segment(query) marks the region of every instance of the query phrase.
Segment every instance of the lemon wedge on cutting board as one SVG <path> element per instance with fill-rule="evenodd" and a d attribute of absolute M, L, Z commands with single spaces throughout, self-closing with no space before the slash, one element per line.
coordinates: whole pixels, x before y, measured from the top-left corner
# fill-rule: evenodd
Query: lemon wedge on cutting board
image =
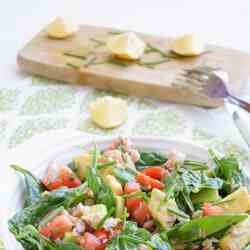
<path fill-rule="evenodd" d="M 205 48 L 205 44 L 200 34 L 196 33 L 190 33 L 177 38 L 170 43 L 170 50 L 171 50 L 177 54 L 184 56 L 197 56 L 204 52 Z"/>
<path fill-rule="evenodd" d="M 48 25 L 47 30 L 47 35 L 52 38 L 61 39 L 68 37 L 72 35 L 77 32 L 78 28 L 78 27 L 71 19 L 63 17 L 57 17 L 53 22 Z"/>
<path fill-rule="evenodd" d="M 119 98 L 115 98 L 110 96 L 105 96 L 107 97 L 98 98 L 97 100 L 90 104 L 90 111 L 91 117 L 94 123 L 103 128 L 113 128 L 119 126 L 124 123 L 127 119 L 128 113 L 128 107 L 127 102 Z"/>
<path fill-rule="evenodd" d="M 140 58 L 144 53 L 145 47 L 146 49 L 146 45 L 135 33 L 129 32 L 127 33 L 112 36 L 108 39 L 107 44 L 108 49 L 110 50 L 113 55 L 119 58 L 123 59 L 132 60 L 136 60 Z"/>

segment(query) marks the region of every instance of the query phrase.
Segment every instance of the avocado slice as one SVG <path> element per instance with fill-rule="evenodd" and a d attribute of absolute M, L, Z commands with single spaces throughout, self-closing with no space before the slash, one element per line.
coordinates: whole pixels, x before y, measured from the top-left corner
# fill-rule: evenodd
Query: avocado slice
<path fill-rule="evenodd" d="M 219 190 L 211 189 L 204 189 L 199 192 L 195 194 L 191 194 L 191 199 L 194 204 L 200 204 L 206 202 L 213 202 L 219 200 L 220 198 L 218 191 Z"/>
<path fill-rule="evenodd" d="M 151 195 L 148 205 L 153 218 L 159 222 L 162 226 L 162 227 L 166 229 L 170 227 L 174 224 L 175 220 L 174 218 L 175 216 L 171 213 L 170 213 L 168 209 L 170 208 L 174 209 L 178 209 L 177 205 L 174 199 L 166 199 L 166 194 L 158 189 L 153 189 Z M 172 220 L 169 219 L 172 218 Z"/>
<path fill-rule="evenodd" d="M 77 170 L 76 169 L 77 174 L 81 180 L 84 180 L 86 176 L 87 170 L 91 164 L 92 159 L 92 155 L 88 153 L 83 153 L 85 154 L 75 157 L 73 160 Z"/>
<path fill-rule="evenodd" d="M 84 206 L 83 209 L 83 214 L 82 219 L 86 220 L 93 228 L 96 228 L 97 226 L 108 213 L 106 206 L 103 204 L 95 204 L 97 205 L 89 206 Z"/>
<path fill-rule="evenodd" d="M 246 187 L 240 187 L 240 188 L 224 198 L 220 204 L 217 205 L 222 208 L 224 212 L 229 213 L 242 213 L 250 211 L 250 196 Z"/>
<path fill-rule="evenodd" d="M 245 220 L 231 227 L 231 228 L 228 234 L 222 238 L 219 242 L 220 248 L 223 250 L 229 250 L 234 249 L 241 250 L 245 249 L 245 247 L 250 241 L 250 217 L 248 216 L 249 217 Z"/>
<path fill-rule="evenodd" d="M 125 209 L 124 202 L 124 198 L 121 196 L 116 195 L 115 197 L 116 201 L 116 218 L 122 219 L 124 216 Z"/>
<path fill-rule="evenodd" d="M 117 179 L 115 176 L 111 175 L 106 175 L 104 178 L 105 183 L 110 187 L 114 195 L 122 195 L 123 193 L 123 188 L 121 184 Z"/>
<path fill-rule="evenodd" d="M 66 243 L 75 243 L 77 240 L 77 236 L 75 235 L 71 232 L 66 232 L 63 238 L 63 242 Z"/>

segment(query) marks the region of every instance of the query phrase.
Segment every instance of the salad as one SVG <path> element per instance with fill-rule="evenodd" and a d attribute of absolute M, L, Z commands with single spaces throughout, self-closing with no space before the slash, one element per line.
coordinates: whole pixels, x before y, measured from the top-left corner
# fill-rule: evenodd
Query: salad
<path fill-rule="evenodd" d="M 67 165 L 60 165 L 54 162 L 48 166 L 47 172 L 40 181 L 33 174 L 21 167 L 16 165 L 10 166 L 16 171 L 22 174 L 25 182 L 25 196 L 23 208 L 9 220 L 9 229 L 25 250 L 164 250 L 183 249 L 188 250 L 195 249 L 210 250 L 214 249 L 231 250 L 250 249 L 250 218 L 248 214 L 250 210 L 250 196 L 246 187 L 246 178 L 235 156 L 219 156 L 217 152 L 210 150 L 211 162 L 201 162 L 187 159 L 183 153 L 175 150 L 167 153 L 138 151 L 127 138 L 119 138 L 101 152 L 95 145 L 91 150 L 76 157 Z"/>

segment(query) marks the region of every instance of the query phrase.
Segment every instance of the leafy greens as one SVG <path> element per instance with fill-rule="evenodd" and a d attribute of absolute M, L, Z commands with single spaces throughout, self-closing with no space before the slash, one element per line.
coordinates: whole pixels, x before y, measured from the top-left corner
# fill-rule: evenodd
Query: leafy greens
<path fill-rule="evenodd" d="M 11 165 L 11 168 L 20 173 L 24 176 L 25 186 L 25 200 L 24 207 L 27 207 L 37 202 L 41 197 L 41 195 L 44 190 L 44 189 L 39 180 L 35 177 L 27 170 L 19 166 L 15 165 Z"/>
<path fill-rule="evenodd" d="M 232 155 L 226 156 L 219 158 L 214 151 L 210 150 L 209 151 L 209 152 L 216 165 L 214 172 L 215 176 L 216 176 L 222 179 L 224 183 L 222 188 L 221 193 L 225 196 L 231 193 L 237 189 L 241 186 L 244 185 L 244 177 L 238 161 L 236 157 Z"/>
<path fill-rule="evenodd" d="M 110 208 L 115 207 L 115 203 L 116 201 L 114 195 L 110 187 L 106 184 L 101 176 L 98 172 L 97 165 L 97 153 L 96 146 L 93 151 L 92 160 L 91 166 L 89 167 L 87 171 L 86 180 L 90 189 L 93 191 L 95 198 L 96 196 L 97 203 L 100 203 L 106 205 L 109 210 Z"/>

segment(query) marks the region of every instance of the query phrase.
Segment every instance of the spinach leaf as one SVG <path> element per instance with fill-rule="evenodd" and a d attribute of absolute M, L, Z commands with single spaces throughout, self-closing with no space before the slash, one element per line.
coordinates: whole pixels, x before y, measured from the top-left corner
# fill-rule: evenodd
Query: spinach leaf
<path fill-rule="evenodd" d="M 20 228 L 20 231 L 16 234 L 16 238 L 18 242 L 19 241 L 25 249 L 40 249 L 38 250 L 50 249 L 48 246 L 50 245 L 50 240 L 40 235 L 36 228 L 35 227 L 31 225 L 28 225 L 23 228 Z M 51 244 L 52 245 L 53 245 L 52 241 Z M 47 248 L 45 247 L 46 245 L 47 247 Z M 50 248 L 53 249 L 52 247 Z"/>
<path fill-rule="evenodd" d="M 73 243 L 57 243 L 53 242 L 49 239 L 41 235 L 34 226 L 30 225 L 27 225 L 27 226 L 20 230 L 20 231 L 16 238 L 26 249 L 39 250 L 87 250 Z"/>
<path fill-rule="evenodd" d="M 190 196 L 190 194 L 182 185 L 182 189 L 178 191 L 175 195 L 175 200 L 177 204 L 177 205 L 181 210 L 186 212 L 187 213 L 191 212 L 192 214 L 195 210 Z"/>
<path fill-rule="evenodd" d="M 152 152 L 140 152 L 140 159 L 136 164 L 136 168 L 139 170 L 141 170 L 148 166 L 158 165 L 162 165 L 167 161 L 167 157 L 164 156 L 160 154 Z"/>
<path fill-rule="evenodd" d="M 87 249 L 82 247 L 74 243 L 62 243 L 58 244 L 54 244 L 53 246 L 53 250 L 89 250 Z"/>
<path fill-rule="evenodd" d="M 151 234 L 146 230 L 142 228 L 139 228 L 136 223 L 128 221 L 127 220 L 124 226 L 123 234 L 130 234 L 142 239 L 145 240 L 145 241 L 150 239 L 151 238 Z"/>
<path fill-rule="evenodd" d="M 140 244 L 144 244 L 153 248 L 153 243 L 152 245 L 150 241 L 151 237 L 151 234 L 146 230 L 142 228 L 139 228 L 136 224 L 132 222 L 126 221 L 125 223 L 123 232 L 119 235 L 113 238 L 109 244 L 107 245 L 106 250 L 115 250 L 113 249 L 119 250 L 126 249 L 137 250 Z"/>
<path fill-rule="evenodd" d="M 123 232 L 119 235 L 113 238 L 106 248 L 106 250 L 124 250 L 122 249 L 131 250 L 138 250 L 138 246 L 142 244 L 143 244 L 149 247 L 149 249 L 156 250 L 172 250 L 172 248 L 170 244 L 169 244 L 167 240 L 161 238 L 160 234 L 156 234 L 152 236 L 148 231 L 142 228 L 139 228 L 135 223 L 131 222 L 126 222 L 124 226 L 124 228 Z"/>
<path fill-rule="evenodd" d="M 187 188 L 184 184 L 181 178 L 181 172 L 180 174 L 177 168 L 176 170 L 172 171 L 164 180 L 166 188 L 165 191 L 167 198 L 174 198 L 179 208 L 187 213 L 191 211 L 192 212 L 194 212 L 194 208 L 190 197 L 190 193 Z"/>
<path fill-rule="evenodd" d="M 206 163 L 197 161 L 189 160 L 185 160 L 183 166 L 183 168 L 186 168 L 190 170 L 197 171 L 202 170 L 204 171 L 209 169 L 208 165 Z"/>
<path fill-rule="evenodd" d="M 244 185 L 244 177 L 238 161 L 236 157 L 232 155 L 226 156 L 222 157 L 224 158 L 219 158 L 214 151 L 210 150 L 209 151 L 209 152 L 214 161 L 216 165 L 214 172 L 215 176 L 219 177 L 220 178 L 224 181 L 223 186 L 221 192 L 223 196 L 225 196 L 231 193 L 237 189 L 241 186 Z"/>
<path fill-rule="evenodd" d="M 229 215 L 212 216 L 208 216 L 192 220 L 183 224 L 178 225 L 171 229 L 167 233 L 169 239 L 173 240 L 177 240 L 183 242 L 190 242 L 198 240 L 203 239 L 220 231 L 232 225 L 240 222 L 246 219 L 249 216 L 246 214 L 239 214 L 233 215 L 227 214 Z"/>
<path fill-rule="evenodd" d="M 92 190 L 95 196 L 97 203 L 101 203 L 107 206 L 108 210 L 115 206 L 116 202 L 115 197 L 110 187 L 106 184 L 101 176 L 98 172 L 97 165 L 97 152 L 96 147 L 94 147 L 91 166 L 88 168 L 86 176 L 86 180 L 90 189 Z"/>
<path fill-rule="evenodd" d="M 83 184 L 79 187 L 70 189 L 66 188 L 62 188 L 51 192 L 48 192 L 41 197 L 39 201 L 23 209 L 12 217 L 8 222 L 9 226 L 9 230 L 15 235 L 17 235 L 21 229 L 30 224 L 35 225 L 40 221 L 42 217 L 46 215 L 48 212 L 61 206 L 62 206 L 66 209 L 75 205 L 82 201 L 84 198 L 84 192 L 87 186 L 86 184 Z"/>
<path fill-rule="evenodd" d="M 156 235 L 153 235 L 151 239 L 151 243 L 153 244 L 155 250 L 171 250 L 173 249 L 167 240 L 163 240 L 160 236 L 159 234 L 154 234 Z"/>
<path fill-rule="evenodd" d="M 24 176 L 25 186 L 25 200 L 24 207 L 27 207 L 37 202 L 41 197 L 41 195 L 44 190 L 44 189 L 39 180 L 35 177 L 27 170 L 19 166 L 15 165 L 11 165 L 10 167 L 12 168 L 16 171 L 20 173 Z"/>
<path fill-rule="evenodd" d="M 250 250 L 250 244 L 248 245 L 243 249 L 246 250 Z"/>
<path fill-rule="evenodd" d="M 218 189 L 218 190 L 222 187 L 223 183 L 223 181 L 219 178 L 213 178 L 209 177 L 202 171 L 196 171 L 185 169 L 180 169 L 178 173 L 179 174 L 174 173 L 165 180 L 167 188 L 168 187 L 170 186 L 168 184 L 172 181 L 173 182 L 172 186 L 174 185 L 175 187 L 174 196 L 177 204 L 180 209 L 188 213 L 188 211 L 192 212 L 193 214 L 194 210 L 194 207 L 191 198 L 191 193 L 195 194 L 205 189 Z M 173 174 L 175 174 L 175 177 L 171 180 L 169 179 L 172 178 Z M 168 189 L 167 192 L 171 192 Z"/>
<path fill-rule="evenodd" d="M 184 170 L 183 174 L 181 175 L 181 179 L 184 185 L 189 193 L 197 193 L 203 189 L 209 189 L 207 188 L 214 189 L 219 189 L 222 187 L 223 183 L 223 181 L 219 178 L 212 178 L 208 177 L 205 173 L 200 171 Z"/>
<path fill-rule="evenodd" d="M 128 182 L 133 182 L 135 181 L 134 174 L 133 174 L 125 169 L 119 168 L 114 168 L 113 171 L 115 176 L 122 184 L 126 184 Z"/>

